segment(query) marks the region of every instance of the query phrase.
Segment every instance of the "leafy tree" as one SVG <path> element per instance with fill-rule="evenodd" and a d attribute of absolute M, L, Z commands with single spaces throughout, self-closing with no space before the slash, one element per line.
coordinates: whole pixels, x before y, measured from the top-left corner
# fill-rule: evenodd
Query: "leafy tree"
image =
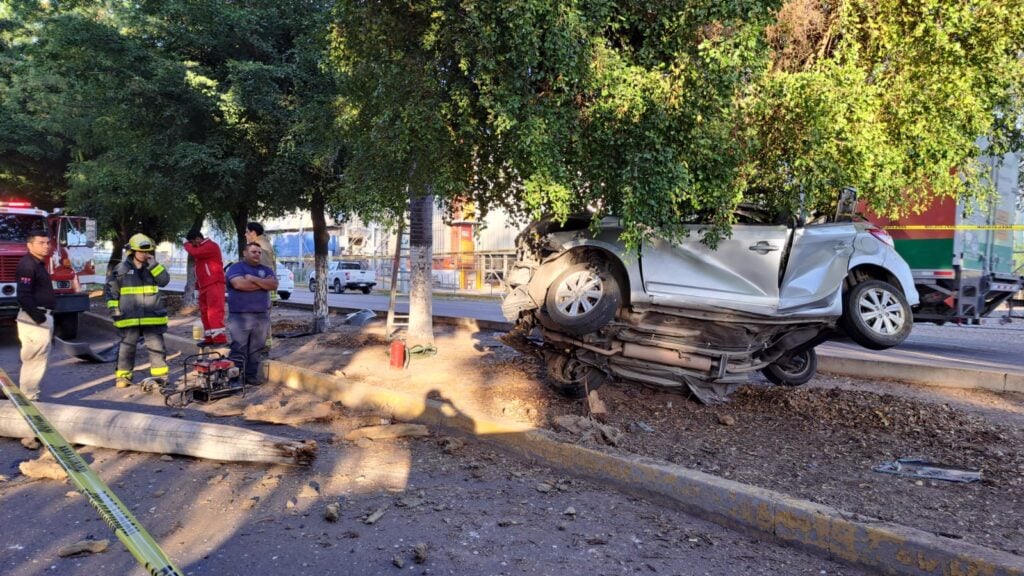
<path fill-rule="evenodd" d="M 194 174 L 188 169 L 188 159 L 203 147 L 202 132 L 206 103 L 186 84 L 184 67 L 151 51 L 137 41 L 120 33 L 113 25 L 96 20 L 94 13 L 57 13 L 37 22 L 33 42 L 22 48 L 23 56 L 12 66 L 4 104 L 16 109 L 17 119 L 70 158 L 66 166 L 64 199 L 71 208 L 96 217 L 102 229 L 112 232 L 115 242 L 110 264 L 120 259 L 121 249 L 133 233 L 142 231 L 158 240 L 171 239 L 190 222 L 190 213 L 171 209 L 189 195 L 182 188 Z M 41 154 L 52 161 L 58 154 Z"/>
<path fill-rule="evenodd" d="M 813 206 L 827 204 L 841 185 L 854 185 L 875 211 L 897 217 L 917 210 L 937 196 L 969 196 L 984 192 L 979 174 L 979 136 L 998 154 L 1022 146 L 1020 126 L 1024 80 L 1024 24 L 1020 0 L 976 0 L 968 2 L 900 2 L 893 0 L 857 0 L 829 4 L 818 0 L 790 0 L 779 10 L 776 22 L 765 31 L 771 52 L 770 70 L 746 87 L 742 100 L 747 182 L 753 189 L 777 193 L 777 203 L 794 207 L 801 190 Z"/>
<path fill-rule="evenodd" d="M 289 71 L 294 87 L 289 103 L 285 133 L 277 144 L 277 153 L 267 169 L 267 177 L 260 185 L 269 190 L 289 190 L 296 207 L 307 209 L 311 213 L 314 239 L 314 268 L 317 279 L 327 279 L 328 234 L 326 215 L 342 216 L 353 208 L 352 195 L 346 194 L 341 184 L 348 158 L 347 137 L 348 112 L 339 92 L 338 78 L 334 71 L 324 67 L 326 52 L 326 12 L 309 15 L 311 23 L 306 35 L 298 38 Z M 312 332 L 319 333 L 328 329 L 327 281 L 315 284 Z"/>
<path fill-rule="evenodd" d="M 401 3 L 339 3 L 334 54 L 348 80 L 346 92 L 358 110 L 356 124 L 359 135 L 346 182 L 377 200 L 390 213 L 404 212 L 407 192 L 415 201 L 435 195 L 443 205 L 458 197 L 472 197 L 484 212 L 497 205 L 521 216 L 552 212 L 560 216 L 592 206 L 623 216 L 627 240 L 634 243 L 653 233 L 675 238 L 684 234 L 683 219 L 695 213 L 708 213 L 715 221 L 710 237 L 728 230 L 728 209 L 739 195 L 737 171 L 742 158 L 730 143 L 737 116 L 733 101 L 743 80 L 766 58 L 757 37 L 771 16 L 772 2 L 721 3 L 668 1 L 642 5 L 624 2 L 550 2 L 484 3 L 425 0 Z M 420 252 L 412 290 L 429 284 L 429 253 Z M 415 313 L 410 320 L 410 340 L 428 340 L 430 329 L 420 330 Z M 428 215 L 417 209 L 412 217 Z"/>

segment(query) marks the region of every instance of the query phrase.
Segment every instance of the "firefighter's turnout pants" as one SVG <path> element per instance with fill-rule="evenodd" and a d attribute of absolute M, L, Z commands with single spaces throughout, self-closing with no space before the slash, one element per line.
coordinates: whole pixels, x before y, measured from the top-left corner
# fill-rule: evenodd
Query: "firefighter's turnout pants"
<path fill-rule="evenodd" d="M 136 350 L 139 338 L 142 337 L 149 353 L 150 367 L 150 373 L 152 377 L 166 378 L 169 370 L 166 360 L 166 350 L 163 335 L 166 331 L 166 325 L 157 326 L 132 326 L 118 329 L 121 337 L 115 376 L 131 380 L 135 362 Z"/>

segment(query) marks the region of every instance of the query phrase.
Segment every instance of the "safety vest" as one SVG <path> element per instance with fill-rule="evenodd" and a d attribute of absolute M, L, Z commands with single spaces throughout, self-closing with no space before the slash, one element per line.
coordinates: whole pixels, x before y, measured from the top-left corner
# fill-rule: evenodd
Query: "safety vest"
<path fill-rule="evenodd" d="M 161 263 L 151 267 L 146 263 L 137 268 L 130 260 L 122 261 L 108 277 L 105 292 L 108 309 L 119 308 L 122 315 L 114 321 L 115 327 L 120 328 L 139 326 L 166 326 L 168 322 L 166 309 L 159 288 L 168 285 L 171 276 Z"/>

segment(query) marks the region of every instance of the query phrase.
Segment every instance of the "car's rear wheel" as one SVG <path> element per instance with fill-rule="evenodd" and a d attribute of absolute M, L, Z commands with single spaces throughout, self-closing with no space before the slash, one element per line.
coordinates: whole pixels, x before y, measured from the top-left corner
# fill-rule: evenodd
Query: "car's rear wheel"
<path fill-rule="evenodd" d="M 288 300 L 290 297 L 290 292 L 286 291 L 279 291 L 278 294 L 281 300 Z"/>
<path fill-rule="evenodd" d="M 360 289 L 363 294 L 368 294 L 371 292 L 371 288 L 367 287 L 364 287 Z"/>
<path fill-rule="evenodd" d="M 813 378 L 817 368 L 817 358 L 815 349 L 811 348 L 799 352 L 766 367 L 761 371 L 768 380 L 777 385 L 790 386 L 799 386 L 805 384 Z"/>
<path fill-rule="evenodd" d="M 572 335 L 583 335 L 597 331 L 613 320 L 621 302 L 620 286 L 607 261 L 603 260 L 594 265 L 583 263 L 573 264 L 560 273 L 548 287 L 545 303 L 546 313 L 550 320 L 559 330 Z"/>
<path fill-rule="evenodd" d="M 858 344 L 871 350 L 884 350 L 902 343 L 910 334 L 913 324 L 912 310 L 902 292 L 890 283 L 879 280 L 870 280 L 853 285 L 844 296 L 844 305 L 841 325 L 846 334 Z"/>
<path fill-rule="evenodd" d="M 341 294 L 345 291 L 344 290 L 340 281 L 340 280 L 336 279 L 333 284 L 333 289 L 336 293 Z"/>
<path fill-rule="evenodd" d="M 316 290 L 316 282 L 314 279 L 310 279 L 309 282 L 308 287 L 310 292 L 315 292 Z"/>
<path fill-rule="evenodd" d="M 584 398 L 589 390 L 596 390 L 606 382 L 607 376 L 603 371 L 593 365 L 587 364 L 570 355 L 556 352 L 546 352 L 545 361 L 549 377 L 548 381 L 552 388 L 561 395 L 571 398 Z"/>

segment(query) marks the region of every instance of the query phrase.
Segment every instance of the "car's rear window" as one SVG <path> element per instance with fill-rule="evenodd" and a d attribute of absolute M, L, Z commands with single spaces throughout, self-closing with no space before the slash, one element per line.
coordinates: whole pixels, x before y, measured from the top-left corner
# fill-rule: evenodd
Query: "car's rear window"
<path fill-rule="evenodd" d="M 340 269 L 345 270 L 360 270 L 361 266 L 357 263 L 345 262 L 340 263 Z"/>

